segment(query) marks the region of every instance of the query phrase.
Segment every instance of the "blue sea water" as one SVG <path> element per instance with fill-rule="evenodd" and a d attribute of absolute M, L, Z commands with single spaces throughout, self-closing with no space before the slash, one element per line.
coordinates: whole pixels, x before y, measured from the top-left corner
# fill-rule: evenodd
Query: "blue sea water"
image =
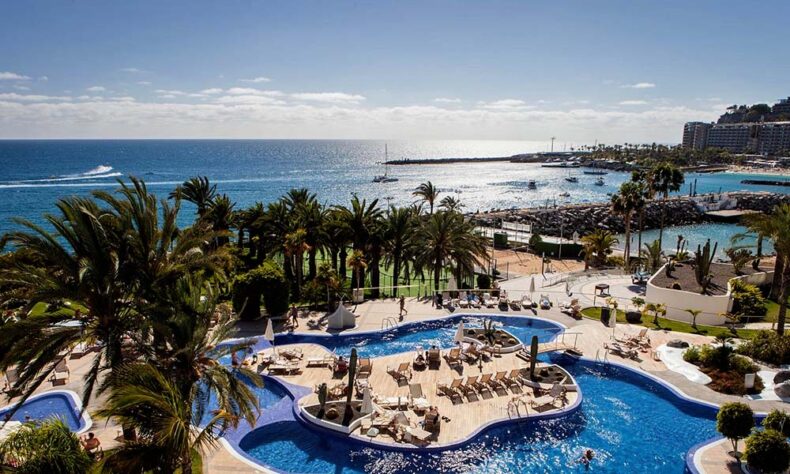
<path fill-rule="evenodd" d="M 496 473 L 507 472 L 530 473 L 586 472 L 577 461 L 586 448 L 596 452 L 589 472 L 622 473 L 684 473 L 684 456 L 690 447 L 716 435 L 714 410 L 680 400 L 659 384 L 624 369 L 584 361 L 574 362 L 564 357 L 557 360 L 576 377 L 584 397 L 581 408 L 575 413 L 557 419 L 525 422 L 494 428 L 463 447 L 425 454 L 382 451 L 337 438 L 312 432 L 296 421 L 282 421 L 259 428 L 241 440 L 240 447 L 250 456 L 281 471 L 305 473 L 404 473 L 425 472 L 448 473 Z M 442 429 L 453 429 L 451 421 L 442 425 Z"/>
<path fill-rule="evenodd" d="M 29 400 L 22 405 L 11 418 L 11 420 L 23 422 L 29 419 L 35 421 L 41 421 L 52 418 L 60 418 L 73 431 L 78 431 L 82 426 L 82 420 L 78 410 L 74 407 L 71 399 L 66 395 L 62 393 L 51 393 Z M 0 411 L 0 420 L 4 420 L 6 413 L 10 412 L 11 408 L 7 408 Z"/>
<path fill-rule="evenodd" d="M 373 176 L 383 173 L 384 141 L 335 140 L 0 140 L 0 233 L 17 228 L 11 218 L 22 217 L 39 223 L 44 213 L 53 212 L 55 199 L 74 194 L 84 194 L 93 189 L 113 189 L 117 179 L 132 175 L 144 179 L 151 190 L 163 198 L 178 184 L 192 176 L 205 175 L 218 185 L 219 192 L 228 194 L 242 208 L 257 201 L 270 202 L 294 187 L 306 187 L 317 194 L 320 201 L 329 204 L 346 204 L 354 192 L 366 199 L 378 198 L 381 202 L 402 205 L 413 202 L 412 190 L 420 183 L 430 179 L 445 194 L 454 195 L 464 203 L 467 211 L 531 206 L 564 200 L 557 195 L 565 191 L 572 193 L 568 202 L 604 202 L 628 176 L 625 172 L 605 175 L 606 186 L 592 186 L 596 176 L 582 175 L 580 170 L 571 172 L 579 175 L 579 184 L 566 183 L 567 171 L 541 167 L 535 164 L 497 163 L 460 163 L 445 165 L 389 166 L 389 174 L 401 179 L 393 184 L 370 183 Z M 449 141 L 388 141 L 389 159 L 505 156 L 539 150 L 534 142 L 453 140 Z M 743 189 L 785 192 L 789 189 L 739 184 L 747 175 L 727 174 L 687 175 L 688 184 L 697 178 L 699 193 Z M 180 224 L 187 225 L 193 218 L 192 209 L 185 204 Z M 526 182 L 531 179 L 537 180 L 538 190 L 526 190 Z"/>

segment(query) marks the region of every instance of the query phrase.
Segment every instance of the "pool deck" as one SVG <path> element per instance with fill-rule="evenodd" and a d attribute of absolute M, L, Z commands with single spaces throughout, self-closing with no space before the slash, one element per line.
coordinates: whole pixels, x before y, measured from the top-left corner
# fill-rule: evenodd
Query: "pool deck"
<path fill-rule="evenodd" d="M 385 397 L 400 397 L 405 407 L 409 400 L 409 384 L 420 384 L 424 395 L 431 406 L 437 407 L 440 415 L 452 421 L 441 421 L 441 429 L 429 439 L 431 445 L 450 445 L 467 439 L 483 426 L 495 420 L 506 420 L 512 417 L 558 412 L 574 405 L 578 396 L 577 392 L 568 392 L 566 402 L 561 409 L 559 401 L 555 408 L 547 406 L 535 408 L 528 405 L 534 398 L 532 390 L 522 385 L 477 393 L 473 392 L 454 403 L 447 396 L 439 395 L 438 384 L 450 385 L 452 380 L 518 369 L 527 369 L 529 364 L 512 353 L 493 356 L 484 362 L 481 370 L 478 365 L 464 362 L 452 369 L 444 358 L 437 369 L 411 370 L 408 378 L 397 381 L 391 374 L 401 363 L 413 361 L 417 353 L 413 351 L 394 355 L 371 358 L 372 371 L 367 379 L 373 393 Z M 281 377 L 292 384 L 313 388 L 322 383 L 327 383 L 329 389 L 335 385 L 346 387 L 348 383 L 348 376 L 334 377 L 330 367 L 307 367 L 303 361 L 301 374 Z M 293 344 L 286 347 L 301 349 L 304 358 L 329 356 L 330 352 L 321 346 L 313 344 Z M 415 427 L 423 420 L 423 416 L 410 409 L 403 411 Z M 318 404 L 317 394 L 312 393 L 298 401 L 301 407 Z M 375 438 L 375 442 L 405 446 L 409 443 L 398 443 L 390 436 L 383 434 Z M 513 407 L 508 411 L 509 402 L 520 397 L 517 413 Z M 351 434 L 367 439 L 360 427 Z M 271 349 L 266 349 L 265 354 L 271 353 Z M 450 350 L 442 350 L 443 356 Z"/>

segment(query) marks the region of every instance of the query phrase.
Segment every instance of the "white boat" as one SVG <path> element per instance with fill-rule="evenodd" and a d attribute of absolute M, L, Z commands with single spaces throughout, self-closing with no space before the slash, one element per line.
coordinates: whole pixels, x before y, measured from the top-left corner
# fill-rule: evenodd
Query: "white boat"
<path fill-rule="evenodd" d="M 576 183 L 578 182 L 578 178 L 574 176 L 569 176 L 565 178 L 565 180 L 572 183 Z"/>
<path fill-rule="evenodd" d="M 374 176 L 372 182 L 377 183 L 385 183 L 394 182 L 398 181 L 398 178 L 388 176 L 388 155 L 387 144 L 385 144 L 385 160 L 384 158 L 385 173 L 382 175 L 378 175 Z"/>
<path fill-rule="evenodd" d="M 603 186 L 605 185 L 605 181 L 603 177 L 600 177 L 596 180 L 595 185 L 598 186 Z"/>
<path fill-rule="evenodd" d="M 537 188 L 535 180 L 529 180 L 527 184 L 527 188 L 530 189 L 535 189 Z"/>
<path fill-rule="evenodd" d="M 562 197 L 570 197 L 570 193 L 566 191 L 567 192 L 560 193 L 559 196 Z"/>
<path fill-rule="evenodd" d="M 597 170 L 586 170 L 582 172 L 587 175 L 607 175 L 608 173 L 607 171 Z"/>

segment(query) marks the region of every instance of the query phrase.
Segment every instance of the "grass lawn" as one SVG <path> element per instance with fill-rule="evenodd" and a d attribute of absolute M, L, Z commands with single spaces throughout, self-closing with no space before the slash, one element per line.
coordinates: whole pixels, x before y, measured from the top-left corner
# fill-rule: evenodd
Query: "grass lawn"
<path fill-rule="evenodd" d="M 202 457 L 199 452 L 193 449 L 191 455 L 192 453 L 192 474 L 201 474 L 203 470 L 202 467 Z M 93 468 L 91 474 L 99 474 L 99 470 L 97 466 Z M 112 449 L 104 452 L 104 456 L 106 457 L 114 451 Z M 179 468 L 174 471 L 174 474 L 181 474 L 181 469 Z M 148 474 L 148 472 L 144 473 Z"/>
<path fill-rule="evenodd" d="M 653 325 L 653 316 L 643 316 L 641 325 L 653 329 L 659 329 L 685 333 L 704 335 L 714 337 L 718 335 L 722 335 L 733 336 L 744 339 L 751 339 L 761 330 L 749 329 L 737 329 L 735 334 L 726 327 L 698 325 L 696 330 L 688 323 L 662 318 L 658 318 L 659 326 Z M 601 307 L 590 307 L 582 310 L 582 315 L 590 319 L 600 320 Z M 617 310 L 617 322 L 627 324 L 624 310 Z"/>
<path fill-rule="evenodd" d="M 64 315 L 71 316 L 74 314 L 74 310 L 79 309 L 84 313 L 87 312 L 85 308 L 79 305 L 73 303 L 69 306 L 65 306 L 59 309 L 52 314 L 57 315 Z M 32 316 L 39 316 L 44 314 L 48 305 L 45 303 L 42 302 L 38 303 L 31 309 L 30 314 Z"/>

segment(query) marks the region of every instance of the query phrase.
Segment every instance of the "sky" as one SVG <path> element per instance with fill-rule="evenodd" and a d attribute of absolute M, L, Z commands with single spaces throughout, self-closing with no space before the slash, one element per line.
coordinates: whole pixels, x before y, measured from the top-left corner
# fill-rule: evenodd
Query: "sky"
<path fill-rule="evenodd" d="M 482 2 L 430 0 L 367 1 L 159 0 L 112 1 L 102 0 L 0 0 L 0 138 L 261 138 L 498 139 L 545 141 L 554 136 L 563 143 L 678 143 L 684 121 L 713 120 L 730 104 L 773 102 L 790 94 L 790 41 L 785 34 L 790 2 L 780 1 L 492 1 Z"/>

